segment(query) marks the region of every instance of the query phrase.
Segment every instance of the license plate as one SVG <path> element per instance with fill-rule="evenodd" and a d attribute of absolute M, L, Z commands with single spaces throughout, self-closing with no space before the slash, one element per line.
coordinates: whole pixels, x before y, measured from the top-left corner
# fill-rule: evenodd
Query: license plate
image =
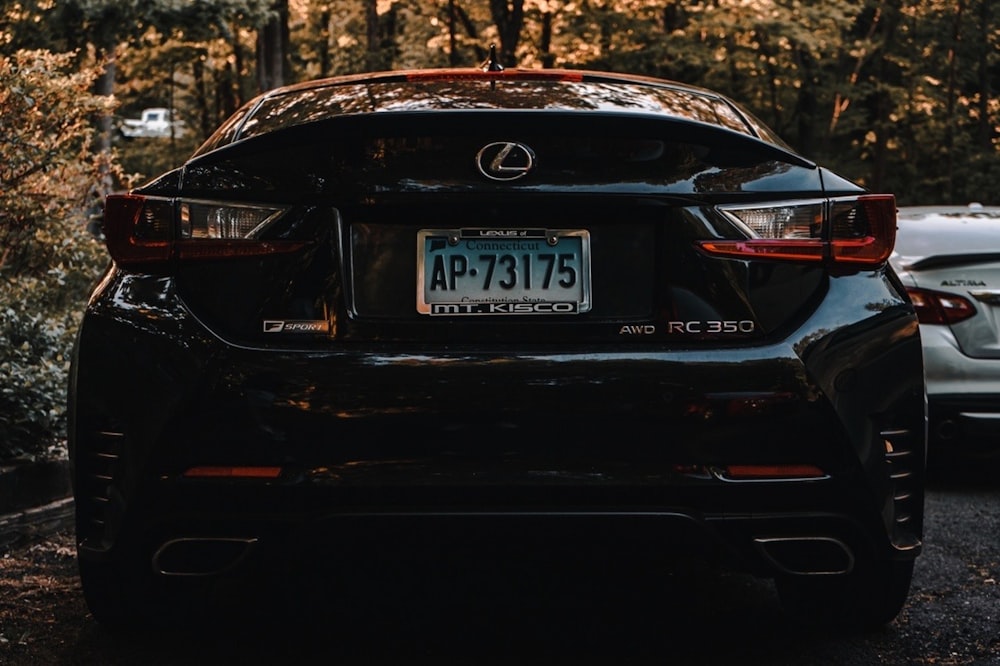
<path fill-rule="evenodd" d="M 484 229 L 421 229 L 417 235 L 417 311 L 422 314 L 456 316 L 504 315 L 573 315 L 590 311 L 590 238 L 587 230 L 505 229 Z"/>

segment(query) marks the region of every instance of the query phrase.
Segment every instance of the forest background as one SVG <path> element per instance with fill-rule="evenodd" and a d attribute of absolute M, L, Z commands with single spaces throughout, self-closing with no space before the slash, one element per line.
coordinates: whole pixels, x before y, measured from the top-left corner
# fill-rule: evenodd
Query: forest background
<path fill-rule="evenodd" d="M 262 91 L 307 79 L 376 70 L 478 65 L 496 43 L 504 67 L 599 69 L 657 76 L 712 88 L 742 102 L 801 153 L 874 190 L 895 194 L 900 205 L 979 202 L 998 205 L 1000 102 L 1000 3 L 987 0 L 0 0 L 0 465 L 64 454 L 69 353 L 86 296 L 108 261 L 102 245 L 87 230 L 104 194 L 131 186 L 179 164 L 231 113 Z M 150 107 L 168 107 L 184 127 L 166 138 L 124 138 L 120 122 Z"/>

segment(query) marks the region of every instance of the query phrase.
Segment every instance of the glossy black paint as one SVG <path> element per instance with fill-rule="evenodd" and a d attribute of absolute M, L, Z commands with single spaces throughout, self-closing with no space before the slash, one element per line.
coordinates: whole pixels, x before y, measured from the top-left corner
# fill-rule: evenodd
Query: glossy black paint
<path fill-rule="evenodd" d="M 194 508 L 181 532 L 245 535 L 255 521 L 286 523 L 356 512 L 578 511 L 692 511 L 720 522 L 735 501 L 741 514 L 762 518 L 792 502 L 802 512 L 828 516 L 833 522 L 878 521 L 876 496 L 893 496 L 881 438 L 921 421 L 922 403 L 919 344 L 909 310 L 883 275 L 875 274 L 834 278 L 813 317 L 781 343 L 700 351 L 631 341 L 594 348 L 592 344 L 424 344 L 415 349 L 378 341 L 310 351 L 306 343 L 277 352 L 222 343 L 181 307 L 149 308 L 142 294 L 172 292 L 169 279 L 128 276 L 111 279 L 92 307 L 81 333 L 76 367 L 102 369 L 75 375 L 75 447 L 100 448 L 101 433 L 115 433 L 121 487 L 106 507 L 112 526 L 143 505 L 141 533 L 160 530 L 188 489 L 225 513 L 204 524 Z M 775 463 L 810 461 L 831 473 L 837 480 L 754 486 L 678 474 L 677 469 L 759 461 Z M 183 469 L 200 464 L 280 465 L 287 471 L 279 482 L 182 481 Z M 897 535 L 895 525 L 869 523 L 866 533 L 849 537 L 867 548 L 911 548 L 919 534 L 919 511 L 912 508 L 913 522 Z M 909 427 L 896 446 L 909 446 L 921 456 L 920 433 Z M 104 529 L 85 544 L 98 549 L 119 535 Z M 859 306 L 870 316 L 852 323 L 844 314 Z"/>
<path fill-rule="evenodd" d="M 329 117 L 328 89 L 305 86 L 279 93 L 297 99 L 295 118 L 281 118 L 273 97 L 261 101 L 259 124 L 249 109 L 224 127 L 189 164 L 136 190 L 147 196 L 281 204 L 288 212 L 262 238 L 303 241 L 297 253 L 158 264 L 129 270 L 112 264 L 88 304 L 74 352 L 70 393 L 70 441 L 77 495 L 79 554 L 89 601 L 105 622 L 142 609 L 142 594 L 170 596 L 190 582 L 284 569 L 291 558 L 349 548 L 358 535 L 432 534 L 453 539 L 466 529 L 529 528 L 538 542 L 611 526 L 656 540 L 667 550 L 687 540 L 736 567 L 785 579 L 789 573 L 758 540 L 785 537 L 844 544 L 848 565 L 864 573 L 912 563 L 921 548 L 925 402 L 919 331 L 911 305 L 891 269 L 711 256 L 697 241 L 745 237 L 717 205 L 862 194 L 864 190 L 773 143 L 747 118 L 742 129 L 712 125 L 684 91 L 675 110 L 592 110 L 574 88 L 533 82 L 540 94 L 513 112 L 488 111 L 469 98 L 444 112 L 453 89 L 436 83 L 435 93 L 394 80 L 391 104 Z M 420 228 L 519 228 L 588 229 L 592 240 L 593 309 L 581 316 L 430 318 L 415 311 L 416 233 Z M 475 151 L 496 138 L 529 144 L 539 157 L 537 171 L 513 184 L 489 181 L 475 171 Z M 813 465 L 821 476 L 738 480 L 726 470 L 740 465 Z M 184 472 L 200 466 L 281 468 L 275 478 L 192 478 Z M 266 321 L 325 322 L 321 330 L 274 335 Z M 822 569 L 837 551 L 802 565 Z M 339 575 L 336 562 L 319 562 L 324 575 Z M 134 586 L 135 592 L 114 598 L 114 585 Z M 874 620 L 899 610 L 889 600 Z M 166 562 L 185 571 L 151 573 Z"/>
<path fill-rule="evenodd" d="M 552 317 L 533 322 L 465 324 L 477 339 L 564 339 L 559 323 L 572 324 L 574 340 L 619 339 L 622 324 L 669 329 L 669 321 L 725 320 L 756 323 L 751 338 L 771 333 L 810 298 L 819 298 L 823 268 L 737 262 L 704 257 L 689 239 L 742 237 L 712 206 L 745 199 L 770 200 L 861 192 L 836 180 L 839 190 L 825 190 L 820 169 L 766 159 L 775 148 L 740 136 L 754 147 L 740 158 L 757 160 L 751 165 L 719 166 L 723 155 L 734 155 L 734 135 L 709 127 L 669 124 L 654 129 L 650 120 L 569 116 L 547 113 L 491 117 L 489 126 L 428 114 L 400 119 L 339 117 L 307 127 L 296 127 L 203 156 L 187 167 L 174 193 L 195 198 L 224 194 L 228 200 L 276 201 L 297 206 L 287 223 L 270 230 L 270 237 L 315 239 L 313 247 L 297 255 L 251 262 L 227 262 L 225 272 L 212 265 L 181 265 L 176 285 L 186 303 L 225 338 L 244 343 L 262 344 L 261 319 L 322 317 L 333 312 L 338 339 L 449 339 L 455 330 L 452 323 L 430 322 L 414 313 L 408 289 L 416 270 L 411 234 L 426 226 L 529 226 L 588 229 L 594 239 L 595 307 L 589 314 L 561 323 Z M 485 180 L 473 166 L 475 151 L 496 136 L 515 136 L 537 150 L 539 166 L 529 179 L 506 185 Z M 172 193 L 163 181 L 143 191 L 164 195 Z M 796 285 L 775 297 L 769 293 L 783 281 Z M 295 292 L 272 293 L 294 283 Z"/>

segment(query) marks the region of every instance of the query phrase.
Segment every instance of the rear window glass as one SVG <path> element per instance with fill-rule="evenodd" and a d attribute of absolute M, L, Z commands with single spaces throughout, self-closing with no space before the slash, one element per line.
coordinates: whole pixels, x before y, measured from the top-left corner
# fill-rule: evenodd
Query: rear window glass
<path fill-rule="evenodd" d="M 397 81 L 342 84 L 296 91 L 265 98 L 238 131 L 238 135 L 229 135 L 228 139 L 249 137 L 338 115 L 400 111 L 496 109 L 608 111 L 642 114 L 662 114 L 720 126 L 756 137 L 759 133 L 723 98 L 681 88 L 633 84 L 613 84 L 602 82 L 501 81 L 499 82 L 495 88 L 481 81 L 431 81 L 425 82 Z"/>

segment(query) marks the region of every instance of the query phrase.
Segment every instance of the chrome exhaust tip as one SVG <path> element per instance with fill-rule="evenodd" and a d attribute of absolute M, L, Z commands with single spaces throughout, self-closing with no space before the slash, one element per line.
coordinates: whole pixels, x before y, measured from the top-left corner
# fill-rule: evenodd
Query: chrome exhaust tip
<path fill-rule="evenodd" d="M 234 568 L 245 558 L 256 543 L 257 538 L 184 537 L 170 540 L 161 545 L 153 555 L 152 564 L 154 571 L 158 574 L 166 576 L 211 576 L 221 574 Z"/>
<path fill-rule="evenodd" d="M 849 573 L 854 569 L 855 559 L 852 551 L 844 542 L 836 538 L 823 536 L 807 536 L 805 537 L 762 537 L 754 538 L 754 544 L 767 562 L 784 574 L 799 575 L 840 575 Z"/>
<path fill-rule="evenodd" d="M 943 441 L 947 441 L 955 439 L 959 434 L 959 426 L 957 422 L 951 419 L 947 419 L 942 421 L 937 425 L 936 432 L 938 438 Z"/>

